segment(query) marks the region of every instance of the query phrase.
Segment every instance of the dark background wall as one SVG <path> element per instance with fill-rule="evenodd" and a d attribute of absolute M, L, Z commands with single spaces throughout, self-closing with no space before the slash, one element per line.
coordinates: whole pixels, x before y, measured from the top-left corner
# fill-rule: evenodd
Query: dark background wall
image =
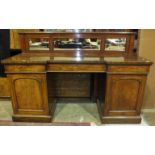
<path fill-rule="evenodd" d="M 10 30 L 8 29 L 0 29 L 0 61 L 5 58 L 9 57 L 10 55 Z M 2 64 L 0 62 L 0 76 L 4 76 L 4 69 Z"/>

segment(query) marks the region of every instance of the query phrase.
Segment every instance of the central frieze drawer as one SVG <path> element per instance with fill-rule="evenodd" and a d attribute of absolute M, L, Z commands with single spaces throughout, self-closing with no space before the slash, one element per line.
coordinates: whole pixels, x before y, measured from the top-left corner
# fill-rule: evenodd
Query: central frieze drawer
<path fill-rule="evenodd" d="M 105 72 L 106 70 L 106 69 L 105 65 L 101 64 L 49 64 L 47 68 L 48 71 L 51 72 Z"/>

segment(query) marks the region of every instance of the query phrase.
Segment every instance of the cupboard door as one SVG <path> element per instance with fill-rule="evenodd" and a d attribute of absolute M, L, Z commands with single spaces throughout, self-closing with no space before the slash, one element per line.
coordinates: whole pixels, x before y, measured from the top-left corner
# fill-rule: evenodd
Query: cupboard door
<path fill-rule="evenodd" d="M 108 75 L 107 78 L 107 93 L 105 102 L 104 115 L 111 116 L 135 116 L 140 114 L 140 108 L 141 108 L 144 91 L 145 84 L 146 80 L 146 76 L 144 75 Z"/>
<path fill-rule="evenodd" d="M 47 88 L 46 79 L 46 75 L 44 74 L 10 74 L 8 76 L 10 83 L 11 87 L 12 101 L 13 106 L 14 114 L 22 114 L 37 115 L 41 115 L 48 114 L 49 112 L 48 103 Z"/>

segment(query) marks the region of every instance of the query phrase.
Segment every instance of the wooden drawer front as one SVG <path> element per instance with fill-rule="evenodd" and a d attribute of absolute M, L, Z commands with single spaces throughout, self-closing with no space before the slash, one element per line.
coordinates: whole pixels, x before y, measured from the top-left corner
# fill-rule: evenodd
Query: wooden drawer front
<path fill-rule="evenodd" d="M 100 64 L 51 64 L 49 65 L 47 70 L 50 72 L 104 72 L 106 71 L 106 67 L 104 65 Z"/>
<path fill-rule="evenodd" d="M 45 69 L 45 65 L 6 65 L 5 68 L 5 72 L 8 73 L 20 73 L 27 72 L 29 73 L 34 72 L 32 73 L 40 72 L 44 72 L 46 68 Z"/>
<path fill-rule="evenodd" d="M 122 66 L 116 65 L 118 66 L 109 66 L 108 68 L 108 72 L 124 72 L 131 73 L 129 72 L 142 73 L 148 73 L 149 71 L 149 66 Z"/>

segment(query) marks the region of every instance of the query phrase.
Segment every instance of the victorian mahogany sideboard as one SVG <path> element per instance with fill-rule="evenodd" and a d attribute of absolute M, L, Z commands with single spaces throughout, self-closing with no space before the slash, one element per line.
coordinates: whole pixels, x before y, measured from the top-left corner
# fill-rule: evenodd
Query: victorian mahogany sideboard
<path fill-rule="evenodd" d="M 92 86 L 88 89 L 92 91 L 88 96 L 93 98 L 97 103 L 100 116 L 103 123 L 140 123 L 141 119 L 140 115 L 143 99 L 147 76 L 148 75 L 150 66 L 152 62 L 146 59 L 140 57 L 133 51 L 134 33 L 82 33 L 78 34 L 68 33 L 23 33 L 21 34 L 22 53 L 16 56 L 6 59 L 2 61 L 5 67 L 5 72 L 9 80 L 12 100 L 12 105 L 14 113 L 12 117 L 14 121 L 43 122 L 50 122 L 53 116 L 55 108 L 55 97 L 61 97 L 60 93 L 57 92 L 61 86 L 57 84 L 57 78 L 59 74 L 67 75 L 71 75 L 71 77 L 81 80 L 79 83 L 86 84 L 80 79 L 82 75 L 89 75 L 93 77 Z M 60 81 L 64 81 L 66 80 L 63 75 Z M 68 41 L 68 37 L 72 39 Z M 90 86 L 88 84 L 86 88 Z"/>

